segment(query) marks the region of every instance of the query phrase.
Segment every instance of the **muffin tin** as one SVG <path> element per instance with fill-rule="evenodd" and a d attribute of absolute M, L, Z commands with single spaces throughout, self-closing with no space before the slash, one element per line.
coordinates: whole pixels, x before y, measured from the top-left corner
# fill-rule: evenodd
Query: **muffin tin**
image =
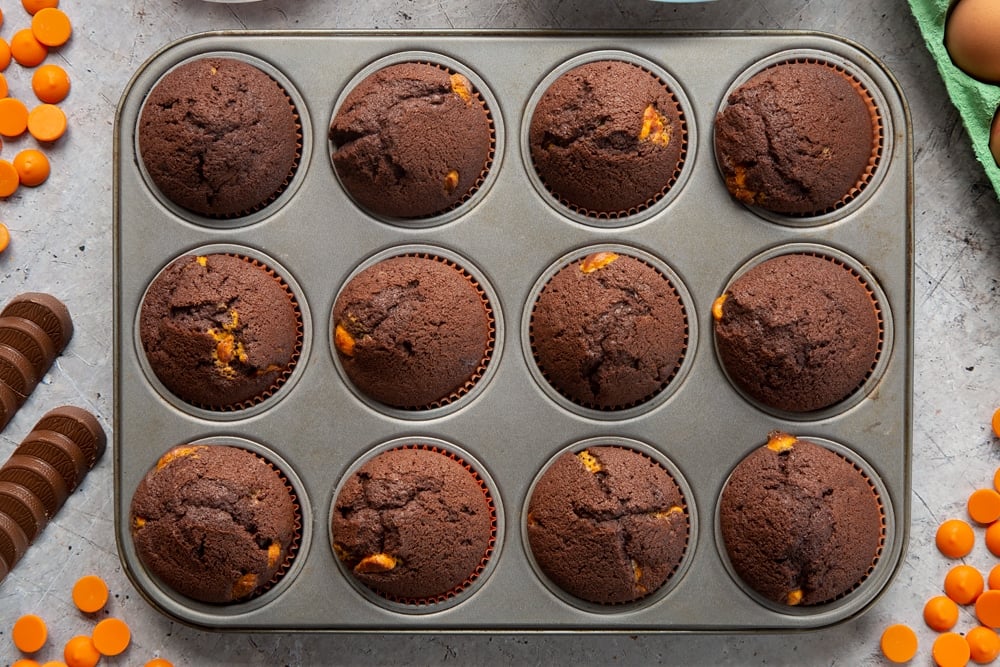
<path fill-rule="evenodd" d="M 114 218 L 115 276 L 115 519 L 120 557 L 130 578 L 151 604 L 172 618 L 207 629 L 293 631 L 641 632 L 799 630 L 835 624 L 868 609 L 889 583 L 902 560 L 909 522 L 912 370 L 912 161 L 908 108 L 892 75 L 865 49 L 836 36 L 797 32 L 683 33 L 392 32 L 205 32 L 166 46 L 140 68 L 123 94 L 116 118 Z M 733 467 L 775 429 L 828 442 L 856 461 L 877 481 L 888 516 L 884 551 L 871 574 L 854 593 L 830 604 L 801 608 L 764 605 L 731 575 L 713 529 L 719 492 Z M 711 305 L 735 273 L 756 257 L 803 248 L 848 259 L 876 283 L 890 332 L 877 373 L 850 401 L 817 414 L 774 414 L 750 403 L 730 385 L 714 354 Z M 147 573 L 132 548 L 128 520 L 131 495 L 145 472 L 174 444 L 211 441 L 240 442 L 279 465 L 295 489 L 304 515 L 300 548 L 286 575 L 271 590 L 247 602 L 218 607 L 176 595 Z M 822 216 L 784 220 L 753 211 L 729 197 L 714 160 L 711 123 L 732 83 L 765 62 L 805 56 L 828 58 L 851 70 L 877 95 L 884 119 L 884 151 L 876 178 L 855 201 Z M 379 448 L 406 442 L 434 444 L 471 458 L 492 487 L 499 525 L 492 558 L 472 591 L 455 602 L 402 609 L 381 604 L 358 588 L 336 561 L 330 541 L 330 508 L 343 477 Z M 197 217 L 166 203 L 145 178 L 135 144 L 135 129 L 145 96 L 161 75 L 183 60 L 209 54 L 244 58 L 266 67 L 288 90 L 302 118 L 304 139 L 302 162 L 289 188 L 272 205 L 245 218 L 220 222 Z M 664 461 L 684 491 L 692 523 L 685 563 L 662 592 L 633 604 L 607 607 L 582 604 L 554 590 L 534 568 L 521 525 L 531 486 L 546 464 L 564 449 L 599 443 L 630 443 Z M 375 218 L 353 204 L 333 173 L 327 131 L 338 101 L 360 74 L 380 63 L 424 59 L 456 67 L 483 89 L 498 127 L 496 157 L 484 185 L 467 203 L 440 217 L 410 222 Z M 280 393 L 248 410 L 220 413 L 191 408 L 165 394 L 148 370 L 136 332 L 141 296 L 158 271 L 179 255 L 220 248 L 254 256 L 276 267 L 293 288 L 305 315 L 305 340 L 299 365 Z M 388 410 L 359 396 L 341 375 L 332 343 L 330 314 L 338 291 L 355 270 L 377 258 L 415 249 L 448 257 L 469 267 L 489 287 L 497 318 L 496 347 L 487 373 L 469 394 L 442 408 L 419 411 Z M 538 186 L 522 137 L 541 82 L 571 61 L 603 57 L 639 60 L 667 73 L 683 101 L 688 133 L 686 162 L 668 200 L 631 218 L 599 221 L 572 214 Z M 541 281 L 561 259 L 590 247 L 632 249 L 666 266 L 684 296 L 691 329 L 684 367 L 661 398 L 621 412 L 578 409 L 549 390 L 534 366 L 524 324 Z"/>

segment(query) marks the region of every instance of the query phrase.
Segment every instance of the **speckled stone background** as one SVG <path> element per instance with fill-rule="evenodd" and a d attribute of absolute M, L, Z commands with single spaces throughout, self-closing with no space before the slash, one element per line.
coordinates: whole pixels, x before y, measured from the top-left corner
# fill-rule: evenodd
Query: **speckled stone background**
<path fill-rule="evenodd" d="M 48 57 L 68 70 L 74 87 L 63 105 L 69 116 L 69 134 L 49 150 L 53 176 L 38 189 L 24 188 L 0 204 L 0 218 L 11 228 L 12 246 L 0 256 L 0 302 L 26 291 L 47 291 L 66 301 L 77 329 L 69 346 L 0 437 L 0 457 L 5 460 L 44 412 L 63 403 L 79 405 L 97 414 L 110 435 L 112 430 L 112 139 L 116 105 L 133 72 L 159 48 L 184 35 L 208 29 L 403 28 L 507 28 L 804 29 L 837 33 L 870 48 L 899 79 L 912 111 L 915 193 L 915 327 L 912 518 L 908 553 L 892 585 L 867 613 L 842 625 L 808 633 L 717 635 L 314 635 L 206 633 L 174 623 L 147 605 L 123 574 L 114 543 L 112 456 L 107 454 L 0 586 L 0 665 L 20 658 L 10 639 L 10 627 L 21 613 L 39 613 L 50 623 L 50 641 L 37 658 L 61 660 L 62 646 L 72 635 L 89 633 L 96 619 L 77 612 L 70 599 L 71 586 L 80 575 L 96 572 L 109 582 L 113 596 L 104 614 L 125 617 L 131 624 L 134 642 L 123 656 L 102 659 L 101 665 L 139 665 L 158 655 L 178 665 L 554 664 L 797 665 L 882 665 L 877 640 L 888 623 L 907 622 L 919 632 L 921 650 L 913 665 L 931 665 L 930 647 L 935 635 L 920 619 L 923 601 L 940 592 L 943 575 L 952 564 L 934 548 L 934 528 L 947 517 L 965 517 L 965 501 L 971 490 L 989 485 L 1000 462 L 1000 442 L 989 432 L 989 417 L 1000 404 L 1000 303 L 1000 203 L 970 149 L 969 141 L 906 6 L 896 0 L 733 0 L 677 5 L 638 0 L 336 0 L 268 0 L 247 4 L 218 4 L 194 0 L 62 0 L 76 27 L 71 42 Z M 4 18 L 0 37 L 8 38 L 29 21 L 18 0 L 0 0 Z M 33 101 L 29 71 L 13 63 L 6 72 L 12 96 Z M 978 528 L 979 541 L 966 562 L 986 570 L 1000 560 L 987 552 Z M 8 159 L 34 141 L 22 137 L 4 142 L 0 156 Z M 964 608 L 958 630 L 974 627 L 973 610 Z"/>

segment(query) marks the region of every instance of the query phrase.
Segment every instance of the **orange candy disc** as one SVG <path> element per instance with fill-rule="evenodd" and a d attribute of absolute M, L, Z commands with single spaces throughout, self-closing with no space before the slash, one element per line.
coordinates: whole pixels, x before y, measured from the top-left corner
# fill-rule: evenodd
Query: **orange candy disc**
<path fill-rule="evenodd" d="M 936 596 L 929 599 L 925 604 L 923 611 L 923 617 L 927 625 L 932 629 L 939 632 L 950 630 L 954 627 L 958 620 L 959 612 L 958 605 L 950 598 L 946 596 Z"/>
<path fill-rule="evenodd" d="M 65 646 L 64 653 L 64 659 L 67 667 L 95 667 L 100 660 L 101 656 L 94 645 L 91 637 L 83 635 L 78 635 L 69 640 Z"/>
<path fill-rule="evenodd" d="M 10 240 L 10 234 L 8 228 L 2 223 L 0 223 L 0 254 L 8 247 Z"/>
<path fill-rule="evenodd" d="M 25 67 L 34 67 L 42 63 L 48 54 L 48 49 L 45 45 L 38 41 L 33 32 L 30 28 L 24 28 L 14 33 L 10 41 L 10 48 L 13 59 L 21 65 Z"/>
<path fill-rule="evenodd" d="M 31 22 L 31 30 L 37 40 L 42 44 L 49 47 L 57 47 L 66 43 L 70 38 L 72 31 L 71 23 L 67 15 L 62 11 L 54 7 L 46 7 L 37 11 L 34 15 Z"/>
<path fill-rule="evenodd" d="M 0 159 L 0 198 L 10 197 L 18 188 L 19 184 L 19 177 L 16 169 L 10 161 Z"/>
<path fill-rule="evenodd" d="M 41 142 L 54 142 L 65 133 L 67 122 L 65 114 L 58 106 L 43 103 L 35 107 L 29 112 L 27 122 L 27 129 L 34 138 Z"/>
<path fill-rule="evenodd" d="M 96 612 L 103 608 L 107 602 L 109 593 L 107 586 L 101 578 L 95 575 L 86 575 L 77 580 L 72 590 L 72 598 L 77 608 L 86 613 Z"/>
<path fill-rule="evenodd" d="M 0 37 L 0 71 L 5 70 L 10 64 L 12 57 L 10 46 L 6 40 Z"/>
<path fill-rule="evenodd" d="M 880 645 L 883 654 L 890 661 L 896 663 L 906 663 L 916 655 L 918 643 L 916 633 L 909 627 L 903 624 L 895 624 L 886 628 L 881 636 Z"/>
<path fill-rule="evenodd" d="M 24 103 L 15 98 L 7 97 L 0 99 L 0 135 L 8 137 L 15 137 L 21 135 L 27 127 L 28 121 L 28 111 Z"/>
<path fill-rule="evenodd" d="M 970 648 L 964 637 L 958 633 L 946 632 L 938 636 L 934 642 L 932 649 L 933 658 L 938 667 L 963 667 L 967 664 L 970 657 Z"/>
<path fill-rule="evenodd" d="M 957 565 L 947 572 L 944 581 L 944 587 L 946 595 L 960 605 L 973 603 L 984 591 L 984 581 L 981 573 L 972 566 L 964 565 Z"/>
<path fill-rule="evenodd" d="M 989 628 L 981 626 L 977 626 L 966 633 L 966 640 L 969 645 L 971 660 L 979 664 L 986 664 L 991 662 L 1000 656 L 1000 638 L 995 631 Z"/>
<path fill-rule="evenodd" d="M 109 656 L 118 656 L 129 646 L 131 635 L 129 626 L 122 620 L 117 618 L 106 618 L 98 623 L 93 630 L 92 637 L 95 646 L 102 655 Z"/>
<path fill-rule="evenodd" d="M 47 637 L 47 626 L 42 618 L 33 614 L 26 614 L 17 619 L 13 627 L 11 634 L 14 644 L 19 650 L 25 653 L 33 653 L 37 651 L 45 644 Z"/>
<path fill-rule="evenodd" d="M 975 607 L 976 616 L 982 625 L 992 628 L 1000 628 L 1000 590 L 991 590 L 984 591 L 977 599 Z"/>
<path fill-rule="evenodd" d="M 19 152 L 13 159 L 13 164 L 18 174 L 20 183 L 26 186 L 33 187 L 41 184 L 47 179 L 50 173 L 49 162 L 43 152 L 33 149 L 26 149 Z"/>
<path fill-rule="evenodd" d="M 1000 519 L 1000 493 L 993 489 L 987 488 L 982 488 L 975 491 L 971 494 L 967 502 L 967 509 L 970 517 L 979 524 L 989 524 Z"/>
<path fill-rule="evenodd" d="M 43 8 L 54 7 L 58 6 L 58 0 L 22 0 L 22 4 L 24 8 L 28 13 L 33 15 Z"/>
<path fill-rule="evenodd" d="M 970 553 L 974 545 L 975 537 L 972 527 L 966 522 L 960 519 L 950 519 L 941 523 L 936 533 L 935 539 L 938 549 L 946 556 L 953 558 L 960 558 Z"/>
<path fill-rule="evenodd" d="M 996 437 L 1000 437 L 1000 407 L 993 413 L 991 421 L 991 425 L 993 432 Z"/>
<path fill-rule="evenodd" d="M 69 76 L 63 68 L 54 64 L 43 64 L 37 68 L 33 74 L 31 83 L 33 91 L 40 101 L 51 104 L 56 104 L 62 101 L 68 94 L 70 87 Z"/>

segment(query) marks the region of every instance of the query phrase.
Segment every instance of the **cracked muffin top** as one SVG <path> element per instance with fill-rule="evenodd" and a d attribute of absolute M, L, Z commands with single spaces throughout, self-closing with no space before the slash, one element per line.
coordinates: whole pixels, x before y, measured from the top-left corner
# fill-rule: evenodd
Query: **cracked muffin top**
<path fill-rule="evenodd" d="M 151 283 L 143 299 L 139 319 L 139 337 L 150 368 L 166 389 L 185 402 L 209 410 L 232 410 L 250 406 L 268 397 L 287 380 L 298 360 L 302 342 L 302 322 L 297 303 L 286 284 L 266 266 L 252 259 L 233 255 L 216 253 L 204 255 L 185 255 L 173 261 Z"/>
<path fill-rule="evenodd" d="M 595 446 L 576 452 L 567 452 L 558 457 L 544 472 L 533 489 L 528 508 L 527 529 L 531 551 L 538 566 L 551 581 L 567 592 L 588 602 L 607 604 L 632 602 L 655 592 L 674 574 L 686 552 L 689 528 L 686 504 L 679 487 L 666 469 L 648 456 L 635 450 L 616 446 Z"/>
<path fill-rule="evenodd" d="M 214 445 L 181 445 L 164 454 L 140 482 L 133 495 L 130 508 L 130 530 L 137 555 L 148 571 L 178 593 L 199 601 L 222 604 L 245 600 L 265 590 L 288 565 L 300 528 L 298 509 L 291 490 L 279 471 L 258 455 L 238 447 Z"/>
<path fill-rule="evenodd" d="M 175 204 L 197 214 L 212 218 L 233 218 L 253 212 L 269 204 L 284 190 L 297 166 L 301 148 L 301 128 L 296 110 L 284 89 L 266 73 L 250 63 L 232 58 L 206 57 L 186 62 L 167 73 L 153 88 L 144 102 L 137 129 L 139 154 L 148 176 L 165 197 Z"/>
<path fill-rule="evenodd" d="M 545 285 L 538 296 L 531 315 L 530 336 L 534 357 L 543 376 L 563 396 L 584 407 L 603 410 L 625 409 L 649 400 L 665 388 L 678 371 L 686 351 L 688 331 L 687 317 L 679 295 L 669 280 L 652 266 L 632 256 L 610 252 L 598 252 L 574 261 L 557 272 Z"/>
<path fill-rule="evenodd" d="M 736 466 L 723 488 L 719 506 L 720 529 L 728 557 L 736 574 L 753 590 L 778 604 L 811 605 L 832 601 L 850 592 L 866 578 L 880 554 L 884 539 L 883 513 L 876 489 L 860 469 L 840 455 L 815 443 L 781 432 L 771 432 L 767 444 L 752 451 Z"/>
<path fill-rule="evenodd" d="M 493 125 L 488 108 L 467 77 L 433 64 L 408 62 L 387 66 L 372 73 L 354 87 L 339 106 L 330 128 L 333 163 L 340 182 L 358 204 L 372 213 L 388 217 L 409 219 L 429 217 L 446 211 L 460 204 L 479 187 L 492 160 L 494 138 Z"/>
<path fill-rule="evenodd" d="M 880 144 L 876 126 L 877 111 L 871 98 L 858 82 L 842 70 L 822 62 L 788 62 L 768 68 L 755 75 L 731 93 L 715 120 L 714 146 L 719 166 L 729 192 L 741 202 L 780 214 L 811 215 L 824 213 L 849 200 L 869 181 Z"/>
<path fill-rule="evenodd" d="M 384 451 L 368 461 L 344 483 L 336 498 L 331 521 L 333 548 L 338 558 L 359 581 L 383 597 L 399 602 L 417 604 L 440 602 L 453 596 L 471 584 L 480 574 L 493 549 L 495 513 L 486 485 L 467 465 L 447 452 L 421 446 L 411 446 Z"/>
<path fill-rule="evenodd" d="M 333 343 L 343 370 L 352 384 L 369 398 L 395 408 L 415 410 L 442 406 L 466 394 L 481 377 L 493 351 L 494 321 L 490 304 L 471 276 L 451 262 L 432 256 L 405 255 L 388 258 L 363 269 L 346 284 L 337 297 L 333 310 Z"/>
<path fill-rule="evenodd" d="M 541 96 L 532 114 L 529 132 L 530 155 L 538 176 L 550 192 L 564 204 L 584 215 L 617 218 L 645 209 L 661 198 L 675 182 L 685 155 L 687 139 L 682 110 L 675 95 L 656 75 L 629 61 L 606 60 L 581 64 L 558 77 Z"/>

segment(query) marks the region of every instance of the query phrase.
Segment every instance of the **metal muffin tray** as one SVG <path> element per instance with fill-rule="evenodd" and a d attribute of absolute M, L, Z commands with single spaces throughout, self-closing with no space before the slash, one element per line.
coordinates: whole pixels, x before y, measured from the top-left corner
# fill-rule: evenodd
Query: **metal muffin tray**
<path fill-rule="evenodd" d="M 912 371 L 912 148 L 907 106 L 892 75 L 864 48 L 835 36 L 804 32 L 669 33 L 657 32 L 306 32 L 218 32 L 195 35 L 164 47 L 138 70 L 120 100 L 115 131 L 115 397 L 114 434 L 116 532 L 121 559 L 130 578 L 151 604 L 174 619 L 207 629 L 295 631 L 636 632 L 798 630 L 831 625 L 863 612 L 883 593 L 902 560 L 909 525 Z M 856 590 L 837 601 L 813 607 L 781 607 L 761 601 L 732 575 L 717 535 L 715 506 L 732 467 L 776 429 L 816 439 L 857 460 L 882 495 L 887 517 L 884 550 L 872 572 Z M 732 388 L 714 353 L 711 304 L 737 272 L 755 258 L 788 249 L 826 252 L 854 265 L 878 286 L 888 333 L 875 375 L 854 399 L 820 413 L 794 416 L 761 409 Z M 304 520 L 299 552 L 277 585 L 251 601 L 224 606 L 197 603 L 171 592 L 146 571 L 133 549 L 128 522 L 130 497 L 145 472 L 171 446 L 194 441 L 235 443 L 260 452 L 282 469 L 298 493 Z M 784 219 L 748 209 L 728 195 L 713 156 L 713 120 L 732 84 L 767 61 L 799 56 L 827 58 L 855 73 L 875 93 L 884 121 L 884 152 L 873 183 L 848 205 L 815 218 Z M 449 603 L 410 608 L 384 604 L 358 588 L 333 555 L 329 524 L 335 490 L 362 458 L 392 442 L 435 444 L 467 456 L 489 482 L 498 510 L 498 539 L 491 561 L 471 593 Z M 137 153 L 134 132 L 146 93 L 167 70 L 190 57 L 219 53 L 251 60 L 287 87 L 304 123 L 302 161 L 288 189 L 271 206 L 244 218 L 221 222 L 193 216 L 167 203 L 146 180 Z M 565 448 L 602 442 L 633 446 L 662 460 L 684 489 L 692 523 L 685 564 L 662 592 L 629 606 L 588 606 L 554 590 L 534 568 L 523 531 L 528 493 L 542 468 Z M 284 276 L 297 295 L 307 323 L 302 357 L 292 377 L 275 397 L 244 412 L 212 413 L 187 407 L 169 396 L 148 372 L 135 329 L 143 293 L 158 271 L 180 254 L 214 249 L 233 250 L 262 258 Z M 438 61 L 465 73 L 483 93 L 496 123 L 496 157 L 482 190 L 454 212 L 412 223 L 376 219 L 356 206 L 341 188 L 331 163 L 327 131 L 338 101 L 358 76 L 382 64 L 409 59 Z M 331 312 L 338 290 L 358 267 L 376 257 L 414 248 L 458 259 L 489 288 L 497 319 L 497 345 L 488 373 L 472 393 L 451 405 L 422 412 L 386 410 L 358 395 L 342 376 L 331 341 Z M 580 409 L 551 391 L 534 367 L 525 323 L 540 282 L 564 256 L 608 248 L 633 249 L 666 265 L 682 291 L 690 323 L 687 358 L 665 397 L 618 413 Z M 689 141 L 684 169 L 666 200 L 629 219 L 593 220 L 574 215 L 543 191 L 526 154 L 526 126 L 541 84 L 569 63 L 599 57 L 635 59 L 665 76 L 684 106 Z"/>

